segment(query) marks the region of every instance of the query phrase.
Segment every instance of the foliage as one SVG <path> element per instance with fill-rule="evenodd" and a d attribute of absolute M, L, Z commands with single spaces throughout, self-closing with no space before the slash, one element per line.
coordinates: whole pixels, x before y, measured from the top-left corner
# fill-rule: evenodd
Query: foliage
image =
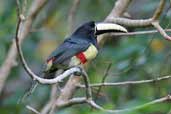
<path fill-rule="evenodd" d="M 158 33 L 154 35 L 141 35 L 125 37 L 121 38 L 118 43 L 116 40 L 110 39 L 113 43 L 108 42 L 104 48 L 100 49 L 100 53 L 96 59 L 91 64 L 89 68 L 88 73 L 92 83 L 101 81 L 105 71 L 109 63 L 113 63 L 106 80 L 108 82 L 113 82 L 131 80 L 151 79 L 166 75 L 171 75 L 171 62 L 170 57 L 171 53 L 170 49 L 171 47 L 170 43 L 162 38 Z M 67 18 L 72 2 L 67 0 L 51 0 L 42 11 L 33 26 L 33 30 L 23 44 L 23 48 L 24 54 L 30 66 L 35 72 L 39 72 L 41 65 L 45 59 L 54 48 L 63 41 L 63 40 L 69 33 L 67 32 L 68 28 Z M 119 109 L 136 106 L 168 94 L 171 90 L 169 86 L 170 80 L 159 82 L 151 84 L 136 85 L 113 87 L 104 87 L 101 92 L 102 96 L 98 96 L 97 102 L 106 108 L 115 109 Z M 20 65 L 12 69 L 9 77 L 2 94 L 0 97 L 0 113 L 5 114 L 11 114 L 28 113 L 24 107 L 27 104 L 31 103 L 38 110 L 46 101 L 50 92 L 48 86 L 39 86 L 34 93 L 21 104 L 16 105 L 19 99 L 30 86 L 31 81 Z M 13 39 L 16 27 L 16 10 L 15 1 L 11 0 L 2 0 L 0 6 L 0 16 L 1 14 L 0 23 L 1 23 L 0 30 L 0 66 L 4 62 L 6 55 Z M 85 0 L 80 2 L 80 5 L 77 12 L 75 22 L 75 28 L 79 26 L 82 23 L 91 20 L 101 21 L 110 11 L 113 6 L 113 0 Z M 159 1 L 153 0 L 146 2 L 144 0 L 143 5 L 137 3 L 133 4 L 134 8 L 130 7 L 129 9 L 130 13 L 133 17 L 145 17 L 152 14 L 148 12 L 154 11 L 154 7 Z M 105 113 L 94 110 L 87 106 L 74 106 L 59 112 L 59 114 L 103 114 Z M 162 104 L 151 106 L 147 108 L 129 113 L 132 114 L 143 114 L 147 112 L 151 113 L 158 113 L 162 114 L 167 113 L 170 109 L 170 103 L 162 103 Z M 168 28 L 170 27 L 170 9 L 168 14 L 163 14 L 161 21 L 162 25 Z M 77 96 L 83 95 L 81 89 L 77 94 Z M 145 29 L 136 29 L 140 31 Z M 136 7 L 138 10 L 134 11 Z"/>

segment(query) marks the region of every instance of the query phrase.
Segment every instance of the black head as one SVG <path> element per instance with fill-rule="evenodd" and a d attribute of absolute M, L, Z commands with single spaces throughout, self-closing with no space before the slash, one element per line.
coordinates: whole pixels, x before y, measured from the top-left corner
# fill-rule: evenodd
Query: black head
<path fill-rule="evenodd" d="M 80 37 L 81 36 L 83 38 L 90 38 L 94 37 L 95 38 L 96 37 L 95 32 L 95 22 L 93 21 L 89 21 L 91 22 L 88 22 L 84 24 L 77 28 L 75 32 L 73 33 L 74 37 L 75 35 Z"/>
<path fill-rule="evenodd" d="M 76 31 L 71 35 L 75 37 L 72 38 L 76 38 L 83 39 L 94 44 L 97 48 L 98 47 L 97 44 L 97 35 L 98 35 L 110 32 L 127 32 L 127 30 L 123 27 L 117 24 L 109 23 L 103 23 L 105 22 L 100 23 L 96 23 L 93 21 L 89 21 L 91 22 L 88 22 L 82 25 L 77 29 L 76 30 Z"/>
<path fill-rule="evenodd" d="M 117 24 L 111 23 L 99 22 L 101 23 L 96 23 L 93 21 L 89 21 L 91 22 L 88 22 L 82 25 L 77 29 L 76 30 L 73 34 L 75 36 L 81 36 L 81 38 L 96 38 L 97 36 L 98 35 L 111 32 L 127 32 L 126 28 L 124 28 L 124 27 Z"/>

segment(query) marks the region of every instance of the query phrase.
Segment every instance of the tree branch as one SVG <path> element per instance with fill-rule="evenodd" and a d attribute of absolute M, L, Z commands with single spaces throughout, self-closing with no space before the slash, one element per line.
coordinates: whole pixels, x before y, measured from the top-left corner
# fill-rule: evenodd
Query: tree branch
<path fill-rule="evenodd" d="M 109 71 L 112 65 L 112 63 L 108 63 L 110 64 L 108 65 L 103 77 L 101 83 L 104 83 L 109 73 Z M 102 89 L 103 86 L 99 86 L 99 87 L 96 94 L 95 95 L 94 102 L 95 100 L 95 103 L 98 98 L 99 94 Z"/>
<path fill-rule="evenodd" d="M 120 18 L 120 17 L 118 18 L 110 16 L 112 17 L 108 17 L 108 22 L 118 23 L 119 24 L 130 27 L 142 27 L 151 26 L 153 21 L 156 21 L 158 19 L 162 12 L 164 8 L 165 2 L 167 0 L 160 0 L 159 6 L 157 7 L 152 17 L 148 19 L 136 19 L 132 20 L 134 19 Z"/>
<path fill-rule="evenodd" d="M 160 27 L 159 21 L 156 21 L 152 22 L 152 24 L 159 32 L 166 40 L 171 40 L 171 37 L 168 35 L 167 34 L 161 26 Z"/>
<path fill-rule="evenodd" d="M 64 73 L 57 76 L 55 77 L 57 78 L 49 79 L 45 79 L 38 76 L 33 72 L 32 71 L 28 66 L 24 58 L 23 53 L 21 49 L 21 47 L 19 41 L 20 37 L 19 33 L 20 27 L 22 24 L 22 20 L 24 16 L 21 14 L 20 15 L 18 10 L 18 21 L 16 31 L 16 35 L 15 37 L 17 49 L 21 62 L 25 70 L 33 80 L 35 80 L 42 84 L 54 84 L 58 82 L 60 82 L 65 78 L 69 76 L 75 72 L 81 72 L 80 69 L 81 68 L 75 68 L 77 67 L 73 68 L 69 68 L 71 69 L 65 71 Z"/>
<path fill-rule="evenodd" d="M 57 107 L 63 108 L 64 107 L 68 107 L 73 105 L 86 103 L 87 98 L 85 97 L 81 97 L 79 98 L 72 98 L 67 101 L 57 105 L 59 106 Z"/>
<path fill-rule="evenodd" d="M 152 18 L 153 20 L 157 20 L 160 16 L 164 8 L 166 1 L 167 0 L 160 0 L 159 6 L 157 8 L 154 13 Z"/>
<path fill-rule="evenodd" d="M 120 109 L 116 110 L 105 109 L 97 104 L 92 100 L 89 100 L 84 97 L 78 98 L 73 98 L 67 101 L 60 105 L 62 107 L 66 107 L 74 105 L 86 103 L 94 108 L 98 110 L 100 110 L 104 112 L 115 114 L 126 112 L 129 112 L 142 109 L 155 104 L 161 103 L 167 101 L 171 101 L 171 96 L 169 95 L 166 96 L 158 99 L 156 99 L 150 102 L 137 106 L 129 108 L 124 109 Z"/>
<path fill-rule="evenodd" d="M 65 78 L 69 76 L 75 72 L 81 72 L 80 69 L 75 67 L 76 68 L 70 68 L 70 69 L 65 71 L 64 73 L 59 75 L 55 78 L 51 79 L 45 79 L 38 76 L 34 73 L 33 73 L 29 67 L 28 66 L 24 58 L 19 42 L 20 37 L 19 36 L 19 29 L 22 23 L 21 24 L 22 20 L 22 15 L 21 15 L 17 18 L 19 18 L 18 21 L 16 32 L 16 37 L 15 35 L 16 42 L 17 50 L 19 54 L 20 59 L 25 70 L 33 80 L 35 80 L 42 84 L 54 84 L 58 82 L 60 82 Z"/>
<path fill-rule="evenodd" d="M 51 86 L 51 90 L 50 99 L 49 100 L 41 110 L 41 112 L 40 110 L 41 114 L 47 114 L 50 110 L 55 101 L 57 97 L 57 92 L 59 94 L 57 90 L 59 90 L 57 88 L 58 84 L 55 84 Z"/>
<path fill-rule="evenodd" d="M 158 33 L 158 31 L 156 30 L 149 30 L 145 31 L 138 31 L 125 33 L 111 33 L 111 35 L 116 36 L 128 36 L 137 35 L 150 34 Z M 171 29 L 164 29 L 165 32 L 171 32 Z"/>
<path fill-rule="evenodd" d="M 19 32 L 20 30 L 19 37 L 20 37 L 19 42 L 20 43 L 24 40 L 30 31 L 32 24 L 37 15 L 43 6 L 46 4 L 47 0 L 34 0 L 29 10 L 27 18 L 23 23 L 21 26 Z M 2 90 L 2 89 L 9 74 L 13 66 L 15 65 L 16 61 L 17 52 L 15 42 L 14 40 L 8 52 L 6 59 L 2 65 L 0 69 L 0 94 Z"/>
<path fill-rule="evenodd" d="M 107 110 L 100 106 L 95 103 L 92 99 L 92 94 L 91 87 L 108 86 L 124 85 L 133 84 L 149 83 L 153 82 L 167 79 L 171 77 L 171 76 L 167 76 L 155 79 L 150 80 L 132 81 L 122 82 L 112 83 L 108 83 L 92 84 L 90 85 L 88 76 L 84 70 L 80 70 L 79 68 L 72 68 L 66 71 L 62 74 L 53 79 L 43 79 L 33 73 L 29 68 L 23 56 L 22 51 L 20 47 L 20 40 L 19 42 L 21 32 L 19 28 L 22 26 L 22 22 L 20 25 L 22 15 L 20 15 L 19 22 L 16 33 L 16 42 L 18 51 L 23 65 L 28 74 L 34 79 L 32 80 L 36 80 L 40 83 L 47 84 L 53 84 L 58 82 L 67 77 L 75 72 L 81 72 L 84 80 L 85 85 L 86 86 L 82 85 L 78 87 L 84 87 L 86 91 L 86 98 L 74 98 L 70 99 L 78 86 L 77 86 L 80 81 L 80 76 L 71 76 L 70 78 L 62 90 L 61 93 L 54 103 L 54 101 L 52 101 L 47 104 L 51 109 L 50 114 L 54 112 L 54 108 L 56 107 L 57 109 L 63 107 L 70 106 L 76 104 L 87 103 L 93 107 L 100 110 L 111 113 L 128 112 L 128 111 L 137 110 L 154 104 L 166 101 L 171 99 L 170 95 L 167 96 L 150 102 L 142 105 L 131 108 L 120 110 Z M 150 26 L 152 25 L 157 28 L 158 31 L 166 38 L 170 40 L 171 40 L 171 38 L 166 36 L 167 35 L 165 32 L 158 23 L 155 23 L 160 16 L 163 10 L 165 2 L 165 0 L 160 0 L 159 8 L 157 6 L 156 10 L 151 18 L 147 19 L 134 20 L 130 19 L 120 18 L 126 10 L 131 0 L 117 0 L 117 1 L 114 7 L 111 12 L 104 21 L 109 22 L 113 22 L 121 24 L 126 26 L 137 27 L 141 27 Z M 98 42 L 101 46 L 105 40 L 105 35 L 101 35 L 98 39 Z M 29 17 L 36 17 L 33 15 Z M 74 0 L 77 1 L 79 0 Z"/>
<path fill-rule="evenodd" d="M 124 86 L 128 85 L 141 84 L 152 83 L 160 81 L 163 81 L 171 78 L 171 76 L 163 76 L 165 77 L 161 77 L 154 79 L 147 80 L 133 81 L 126 81 L 122 82 L 108 83 L 110 82 L 100 83 L 90 84 L 90 87 L 94 87 L 105 86 Z M 78 87 L 85 88 L 85 86 L 83 85 L 77 85 Z"/>
<path fill-rule="evenodd" d="M 72 31 L 74 24 L 74 22 L 75 18 L 74 20 L 76 13 L 76 12 L 80 3 L 80 0 L 73 0 L 73 4 L 69 12 L 68 18 L 69 32 L 70 33 L 73 31 L 73 29 Z"/>
<path fill-rule="evenodd" d="M 41 113 L 37 111 L 37 110 L 32 107 L 28 105 L 27 104 L 26 108 L 31 111 L 35 113 L 36 114 L 41 114 Z"/>
<path fill-rule="evenodd" d="M 137 19 L 137 20 L 122 18 L 115 18 L 113 17 L 109 18 L 108 22 L 109 21 L 110 22 L 117 23 L 121 24 L 125 26 L 136 27 L 141 27 L 154 26 L 166 40 L 171 40 L 171 37 L 168 35 L 167 34 L 159 24 L 158 20 L 164 8 L 166 1 L 167 0 L 160 0 L 159 6 L 157 7 L 152 17 L 148 19 Z"/>
<path fill-rule="evenodd" d="M 93 101 L 87 101 L 87 103 L 96 109 L 106 112 L 114 114 L 116 114 L 125 112 L 129 112 L 137 110 L 142 109 L 155 104 L 167 101 L 170 101 L 171 100 L 171 96 L 169 95 L 166 96 L 152 101 L 139 106 L 136 106 L 132 108 L 128 108 L 119 110 L 111 110 L 105 109 L 102 107 L 98 105 Z"/>

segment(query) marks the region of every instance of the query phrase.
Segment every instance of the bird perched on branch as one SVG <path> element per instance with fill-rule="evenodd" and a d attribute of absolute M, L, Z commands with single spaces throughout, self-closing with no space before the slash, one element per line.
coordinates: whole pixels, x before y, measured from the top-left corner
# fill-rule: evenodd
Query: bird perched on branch
<path fill-rule="evenodd" d="M 89 22 L 88 22 L 80 26 L 71 36 L 64 40 L 64 42 L 55 50 L 52 53 L 48 58 L 46 61 L 42 70 L 43 70 L 44 78 L 53 78 L 55 75 L 56 71 L 57 71 L 60 69 L 65 70 L 71 67 L 73 67 L 81 64 L 85 64 L 86 62 L 91 60 L 95 58 L 98 53 L 98 48 L 97 37 L 98 35 L 110 32 L 127 32 L 127 30 L 123 27 L 117 24 L 101 22 L 102 23 L 96 23 L 93 21 Z"/>
<path fill-rule="evenodd" d="M 43 73 L 43 77 L 46 78 L 51 79 L 49 78 L 54 78 L 56 73 L 59 75 L 59 73 L 61 73 L 65 70 L 71 67 L 77 66 L 83 64 L 84 64 L 89 61 L 90 61 L 95 58 L 98 53 L 98 49 L 97 36 L 101 34 L 112 32 L 127 32 L 126 28 L 123 27 L 117 24 L 102 22 L 96 23 L 93 21 L 89 22 L 88 22 L 82 25 L 78 28 L 73 33 L 70 37 L 66 38 L 63 43 L 56 48 L 48 58 L 43 66 L 41 73 L 41 76 Z M 31 94 L 37 86 L 39 84 L 36 82 L 37 83 L 33 83 L 31 88 L 30 88 L 29 92 L 24 95 L 22 99 L 23 99 Z"/>

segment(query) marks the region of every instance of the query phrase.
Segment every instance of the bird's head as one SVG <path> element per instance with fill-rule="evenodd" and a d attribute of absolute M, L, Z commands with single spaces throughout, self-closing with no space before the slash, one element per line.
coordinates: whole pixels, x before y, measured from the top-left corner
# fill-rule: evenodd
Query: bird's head
<path fill-rule="evenodd" d="M 85 38 L 92 38 L 92 37 L 96 38 L 98 34 L 99 35 L 104 34 L 104 33 L 115 32 L 127 32 L 127 29 L 120 25 L 112 23 L 103 22 L 99 22 L 95 23 L 94 21 L 89 21 L 91 22 L 88 22 L 82 25 L 78 28 L 76 30 L 73 34 L 74 35 L 78 35 Z"/>
<path fill-rule="evenodd" d="M 100 22 L 96 23 L 94 21 L 88 22 L 82 25 L 78 28 L 76 30 L 73 34 L 74 37 L 72 38 L 77 38 L 78 41 L 78 37 L 80 39 L 82 39 L 86 40 L 92 43 L 98 48 L 97 40 L 97 36 L 101 34 L 112 32 L 127 32 L 126 28 L 123 27 L 123 26 L 116 24 L 112 23 Z"/>

